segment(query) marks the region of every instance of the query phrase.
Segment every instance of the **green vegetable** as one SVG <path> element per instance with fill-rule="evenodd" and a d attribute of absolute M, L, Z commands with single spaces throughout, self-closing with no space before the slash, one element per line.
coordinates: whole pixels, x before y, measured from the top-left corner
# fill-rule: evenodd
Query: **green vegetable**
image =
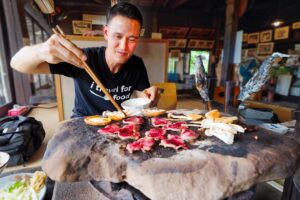
<path fill-rule="evenodd" d="M 35 192 L 31 185 L 29 180 L 22 179 L 14 182 L 3 189 L 0 190 L 0 200 L 39 200 L 39 193 Z"/>
<path fill-rule="evenodd" d="M 20 180 L 16 182 L 9 187 L 8 190 L 9 193 L 13 192 L 13 190 L 17 189 L 22 186 L 24 186 L 24 183 Z"/>

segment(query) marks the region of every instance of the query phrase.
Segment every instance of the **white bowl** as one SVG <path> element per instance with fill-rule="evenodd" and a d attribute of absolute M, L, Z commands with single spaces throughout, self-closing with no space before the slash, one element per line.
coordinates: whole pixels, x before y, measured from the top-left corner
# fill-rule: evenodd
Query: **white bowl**
<path fill-rule="evenodd" d="M 3 171 L 6 166 L 8 162 L 10 157 L 8 153 L 4 152 L 0 152 L 0 173 Z"/>
<path fill-rule="evenodd" d="M 150 99 L 144 98 L 135 98 L 127 100 L 122 103 L 121 104 L 122 107 L 126 110 L 141 110 L 149 107 L 149 105 L 151 101 Z"/>

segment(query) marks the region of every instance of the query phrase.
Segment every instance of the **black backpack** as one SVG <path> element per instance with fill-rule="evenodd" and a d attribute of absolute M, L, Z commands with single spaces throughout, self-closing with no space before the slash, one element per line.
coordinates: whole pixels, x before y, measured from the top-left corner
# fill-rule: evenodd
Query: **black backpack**
<path fill-rule="evenodd" d="M 8 161 L 8 166 L 12 166 L 21 164 L 25 164 L 31 157 L 39 148 L 44 140 L 45 134 L 42 123 L 36 120 L 32 117 L 16 116 L 6 117 L 0 118 L 0 151 L 7 152 L 10 156 L 9 163 Z"/>

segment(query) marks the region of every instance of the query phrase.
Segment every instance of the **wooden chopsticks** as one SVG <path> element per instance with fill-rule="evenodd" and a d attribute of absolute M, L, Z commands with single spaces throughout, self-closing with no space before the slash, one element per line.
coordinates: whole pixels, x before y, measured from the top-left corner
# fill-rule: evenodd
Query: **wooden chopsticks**
<path fill-rule="evenodd" d="M 104 93 L 109 99 L 116 109 L 121 112 L 126 116 L 126 114 L 120 107 L 112 97 L 109 92 L 108 92 L 104 86 L 91 69 L 87 64 L 86 62 L 80 59 L 82 63 L 84 66 L 84 68 L 86 71 L 97 85 L 99 86 Z M 65 35 L 61 28 L 57 25 L 56 24 L 56 28 L 52 28 L 52 30 L 56 35 L 61 36 L 65 38 L 67 37 Z"/>

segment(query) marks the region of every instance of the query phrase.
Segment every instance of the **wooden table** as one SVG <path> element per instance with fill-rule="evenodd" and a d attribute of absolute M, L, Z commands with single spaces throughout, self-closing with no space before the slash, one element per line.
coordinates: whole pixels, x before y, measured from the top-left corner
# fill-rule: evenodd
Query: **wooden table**
<path fill-rule="evenodd" d="M 293 175 L 299 167 L 300 151 L 300 142 L 288 135 L 283 136 L 261 130 L 255 132 L 242 134 L 237 136 L 233 145 L 227 145 L 215 137 L 201 137 L 198 148 L 181 151 L 175 151 L 163 156 L 159 152 L 130 154 L 124 150 L 124 144 L 106 139 L 106 137 L 97 133 L 98 128 L 85 125 L 82 118 L 77 118 L 60 123 L 56 130 L 56 133 L 49 143 L 42 162 L 42 167 L 49 177 L 57 181 L 78 181 L 101 180 L 116 182 L 125 181 L 142 192 L 151 199 L 200 199 L 221 199 L 247 189 L 259 182 L 280 179 Z"/>

